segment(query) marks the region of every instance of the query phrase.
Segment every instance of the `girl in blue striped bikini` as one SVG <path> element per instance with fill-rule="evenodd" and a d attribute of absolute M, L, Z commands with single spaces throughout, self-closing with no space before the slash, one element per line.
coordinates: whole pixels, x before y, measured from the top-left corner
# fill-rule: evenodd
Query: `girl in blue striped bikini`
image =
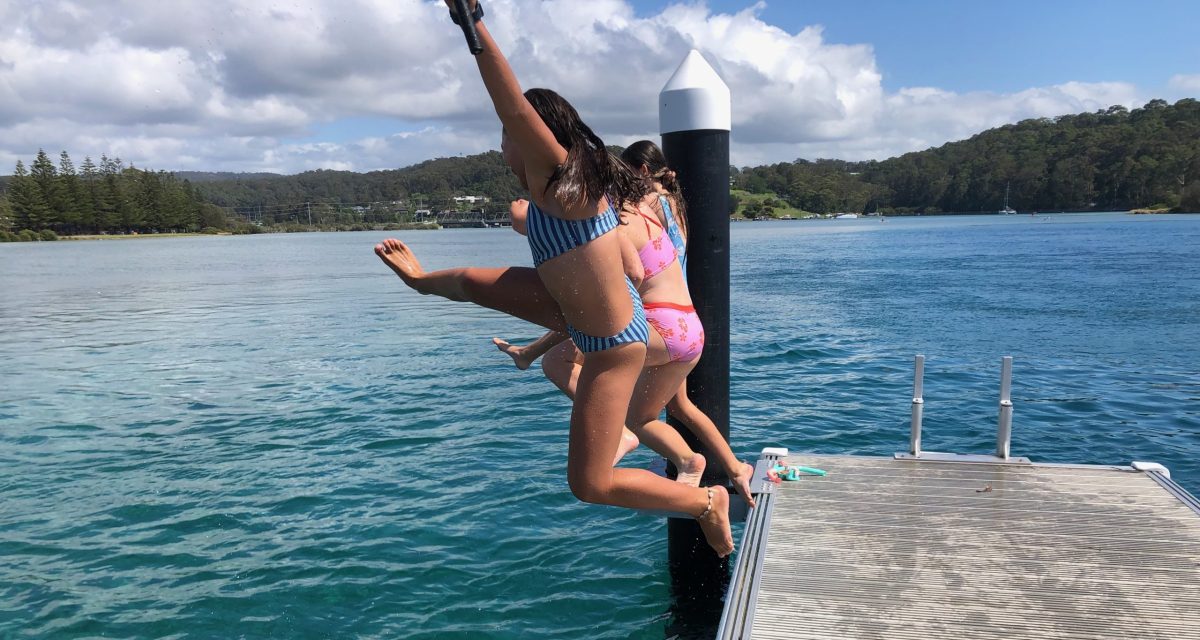
<path fill-rule="evenodd" d="M 754 469 L 736 457 L 712 420 L 690 400 L 686 388 L 686 377 L 698 360 L 703 344 L 703 328 L 691 305 L 686 282 L 686 218 L 679 188 L 660 148 L 651 141 L 643 140 L 630 145 L 621 155 L 623 161 L 642 175 L 650 188 L 639 206 L 629 205 L 621 213 L 630 222 L 621 228 L 636 247 L 643 247 L 639 254 L 647 278 L 640 288 L 648 320 L 654 334 L 648 345 L 647 367 L 635 393 L 635 404 L 617 455 L 624 455 L 641 441 L 676 465 L 684 482 L 689 461 L 699 457 L 672 428 L 656 419 L 665 406 L 698 438 L 752 507 L 754 502 L 748 487 Z M 573 396 L 582 359 L 574 345 L 561 333 L 551 332 L 523 348 L 499 339 L 492 339 L 499 349 L 512 357 L 517 367 L 523 370 L 544 353 L 543 373 L 568 396 Z M 514 203 L 514 229 L 523 232 L 524 212 Z M 662 261 L 678 261 L 680 269 L 663 269 Z M 651 279 L 656 285 L 660 276 L 665 286 L 648 288 Z M 662 246 L 653 247 L 654 235 Z"/>
<path fill-rule="evenodd" d="M 629 247 L 616 232 L 618 207 L 632 194 L 635 202 L 644 191 L 637 176 L 610 157 L 604 145 L 567 101 L 548 89 L 534 89 L 524 93 L 482 20 L 482 12 L 473 0 L 471 15 L 457 18 L 475 20 L 484 51 L 474 58 L 503 127 L 501 152 L 523 186 L 530 192 L 529 243 L 536 268 L 479 269 L 464 268 L 425 273 L 404 243 L 391 239 L 375 246 L 375 252 L 407 285 L 421 293 L 480 304 L 556 330 L 566 330 L 584 354 L 570 424 L 567 477 L 571 490 L 581 501 L 618 506 L 688 513 L 696 517 L 707 540 L 720 557 L 733 550 L 728 514 L 729 495 L 723 487 L 690 487 L 639 469 L 616 468 L 612 466 L 635 386 L 643 368 L 649 329 L 639 297 L 626 273 Z"/>

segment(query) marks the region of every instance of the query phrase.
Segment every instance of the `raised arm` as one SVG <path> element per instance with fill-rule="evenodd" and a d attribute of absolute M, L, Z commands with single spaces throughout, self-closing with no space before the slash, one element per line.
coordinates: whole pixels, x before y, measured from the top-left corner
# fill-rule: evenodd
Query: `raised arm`
<path fill-rule="evenodd" d="M 539 204 L 543 203 L 548 182 L 558 166 L 566 162 L 567 152 L 556 140 L 553 134 L 524 96 L 521 87 L 510 66 L 490 34 L 483 20 L 475 24 L 484 50 L 475 57 L 483 81 L 507 135 L 515 142 L 525 163 L 526 178 L 532 195 Z M 471 8 L 473 12 L 478 1 L 470 0 Z M 447 7 L 454 11 L 451 1 L 446 0 Z"/>

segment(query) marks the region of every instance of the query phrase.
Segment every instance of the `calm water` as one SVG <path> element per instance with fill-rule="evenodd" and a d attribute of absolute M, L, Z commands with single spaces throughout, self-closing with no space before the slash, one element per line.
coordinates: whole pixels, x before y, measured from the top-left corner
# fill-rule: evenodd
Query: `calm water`
<path fill-rule="evenodd" d="M 530 340 L 540 331 L 495 313 L 417 295 L 403 288 L 370 252 L 378 232 L 0 245 L 0 637 L 293 638 L 665 637 L 671 624 L 664 524 L 661 519 L 576 503 L 564 484 L 567 402 L 536 372 L 517 372 L 489 343 L 493 335 Z M 741 224 L 733 226 L 733 435 L 735 451 L 748 458 L 769 444 L 822 452 L 886 454 L 906 448 L 913 353 L 927 354 L 925 447 L 934 450 L 984 453 L 993 448 L 1000 355 L 1014 355 L 1014 453 L 1042 461 L 1122 464 L 1138 458 L 1162 462 L 1194 493 L 1200 484 L 1200 217 L 1081 215 L 1077 216 L 936 218 Z M 406 234 L 426 266 L 529 264 L 524 240 L 505 230 L 463 230 Z M 651 455 L 639 450 L 629 463 L 647 465 Z"/>

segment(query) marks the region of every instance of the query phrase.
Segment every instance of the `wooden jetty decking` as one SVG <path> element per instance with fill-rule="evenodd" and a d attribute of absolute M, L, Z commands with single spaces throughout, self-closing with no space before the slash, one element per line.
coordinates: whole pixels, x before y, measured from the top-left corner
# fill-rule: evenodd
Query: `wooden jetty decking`
<path fill-rule="evenodd" d="M 779 457 L 765 454 L 758 464 L 755 486 L 759 504 L 749 515 L 727 596 L 719 639 L 969 639 L 1200 638 L 1200 503 L 1160 471 L 1111 466 L 933 461 L 882 457 L 787 455 L 787 463 L 827 469 L 827 477 L 810 476 L 777 485 L 764 481 L 765 469 Z"/>

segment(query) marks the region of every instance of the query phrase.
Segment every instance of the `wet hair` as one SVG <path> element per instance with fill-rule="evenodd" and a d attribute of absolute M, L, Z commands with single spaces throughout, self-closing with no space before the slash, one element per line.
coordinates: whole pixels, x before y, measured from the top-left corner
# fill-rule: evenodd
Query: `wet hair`
<path fill-rule="evenodd" d="M 603 142 L 581 118 L 573 106 L 564 98 L 552 90 L 534 87 L 523 94 L 568 154 L 566 161 L 556 169 L 548 182 L 546 190 L 565 206 L 607 197 L 615 210 L 620 211 L 626 202 L 638 202 L 651 190 L 634 170 L 608 151 Z"/>
<path fill-rule="evenodd" d="M 659 146 L 648 140 L 642 140 L 632 144 L 622 152 L 621 157 L 628 165 L 636 169 L 645 166 L 649 172 L 651 180 L 660 182 L 672 200 L 672 211 L 677 224 L 686 239 L 688 232 L 686 213 L 686 205 L 682 197 L 681 190 L 674 171 L 667 166 L 665 156 Z"/>

